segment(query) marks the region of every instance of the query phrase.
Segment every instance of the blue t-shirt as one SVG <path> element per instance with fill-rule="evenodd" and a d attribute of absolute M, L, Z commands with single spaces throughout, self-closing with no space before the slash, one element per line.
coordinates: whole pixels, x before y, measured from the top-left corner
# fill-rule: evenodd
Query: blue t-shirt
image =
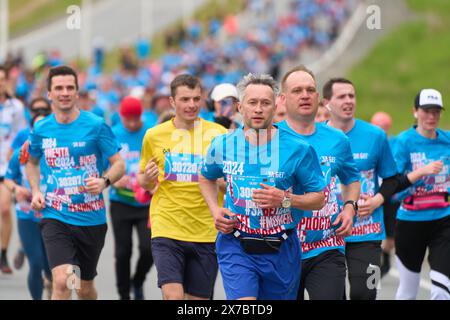
<path fill-rule="evenodd" d="M 44 217 L 58 220 L 68 224 L 80 226 L 92 226 L 106 223 L 105 206 L 102 194 L 94 195 L 87 193 L 85 187 L 85 179 L 89 177 L 100 177 L 105 170 L 106 160 L 117 153 L 120 149 L 116 139 L 110 128 L 102 119 L 90 112 L 80 110 L 80 116 L 70 124 L 61 124 L 57 122 L 53 114 L 38 122 L 30 135 L 30 156 L 34 158 L 44 158 L 40 165 L 40 169 L 47 187 L 42 191 L 45 197 L 46 205 L 42 212 Z"/>
<path fill-rule="evenodd" d="M 237 228 L 245 233 L 265 235 L 275 234 L 285 230 L 295 228 L 302 218 L 303 211 L 293 208 L 282 208 L 260 209 L 252 200 L 252 192 L 256 189 L 261 189 L 260 183 L 276 187 L 282 190 L 288 190 L 297 195 L 301 195 L 308 192 L 321 192 L 325 185 L 316 153 L 310 145 L 285 130 L 278 130 L 269 143 L 259 146 L 252 145 L 245 139 L 243 129 L 239 128 L 227 134 L 215 138 L 211 144 L 201 170 L 202 175 L 208 179 L 224 178 L 227 184 L 226 203 L 225 207 L 237 215 L 239 223 Z"/>
<path fill-rule="evenodd" d="M 209 121 L 214 122 L 214 111 L 210 111 L 203 108 L 200 111 L 199 116 L 205 120 Z"/>
<path fill-rule="evenodd" d="M 145 110 L 142 114 L 141 118 L 147 128 L 151 128 L 155 126 L 157 124 L 158 120 L 158 115 L 152 110 Z"/>
<path fill-rule="evenodd" d="M 355 162 L 357 167 L 361 174 L 360 182 L 361 184 L 361 195 L 375 196 L 379 189 L 378 177 L 387 178 L 397 174 L 397 169 L 389 144 L 386 134 L 380 128 L 356 118 L 354 127 L 346 134 L 349 139 Z M 355 217 L 352 230 L 352 235 L 344 239 L 348 242 L 379 241 L 385 239 L 385 231 L 383 215 L 383 206 L 380 206 L 370 215 L 366 217 Z"/>
<path fill-rule="evenodd" d="M 414 127 L 403 132 L 397 137 L 394 148 L 394 155 L 400 173 L 408 173 L 435 161 L 441 160 L 444 164 L 443 170 L 439 174 L 427 176 L 418 181 L 413 186 L 395 196 L 402 200 L 409 196 L 423 196 L 432 195 L 438 193 L 450 193 L 450 132 L 437 129 L 437 139 L 432 139 L 426 138 L 418 133 Z M 409 221 L 428 221 L 440 219 L 450 215 L 450 207 L 421 210 L 408 210 L 402 204 L 397 213 L 397 219 Z"/>
<path fill-rule="evenodd" d="M 16 149 L 13 154 L 10 160 L 7 171 L 5 177 L 7 179 L 12 180 L 17 184 L 25 187 L 30 191 L 30 186 L 26 176 L 25 170 L 25 166 L 20 165 L 19 157 L 19 153 L 20 149 Z M 39 222 L 42 218 L 42 214 L 39 212 L 31 210 L 31 198 L 27 201 L 21 201 L 16 203 L 15 208 L 17 219 L 24 220 L 31 220 L 35 222 Z"/>
<path fill-rule="evenodd" d="M 343 204 L 343 200 L 338 188 L 337 176 L 344 186 L 360 180 L 360 174 L 353 159 L 349 140 L 342 132 L 338 130 L 321 123 L 316 123 L 316 127 L 314 133 L 310 135 L 302 135 L 297 133 L 290 127 L 286 121 L 277 124 L 281 130 L 287 130 L 308 142 L 315 150 L 318 156 L 326 185 L 324 192 L 326 197 L 326 204 L 321 210 L 305 211 L 302 219 L 299 225 L 299 234 L 302 245 L 302 259 L 308 259 L 317 256 L 326 251 L 336 249 L 344 253 L 345 247 L 344 237 L 335 235 L 335 231 L 339 226 L 331 226 L 340 212 Z"/>
<path fill-rule="evenodd" d="M 31 129 L 27 127 L 18 132 L 11 145 L 11 147 L 14 151 L 15 150 L 21 147 L 25 142 L 28 139 Z"/>
<path fill-rule="evenodd" d="M 98 105 L 94 105 L 92 109 L 89 111 L 91 112 L 98 116 L 102 118 L 105 118 L 105 113 Z"/>
<path fill-rule="evenodd" d="M 141 204 L 135 200 L 134 193 L 132 189 L 133 184 L 137 178 L 137 174 L 139 170 L 139 163 L 143 138 L 148 128 L 147 126 L 143 125 L 139 131 L 131 132 L 124 127 L 121 122 L 112 128 L 112 130 L 118 141 L 121 146 L 121 150 L 120 153 L 125 162 L 126 168 L 126 175 L 130 177 L 130 183 L 127 188 L 121 189 L 114 188 L 113 185 L 110 189 L 110 200 L 117 201 L 129 205 L 140 207 L 148 206 L 148 204 L 145 205 Z"/>

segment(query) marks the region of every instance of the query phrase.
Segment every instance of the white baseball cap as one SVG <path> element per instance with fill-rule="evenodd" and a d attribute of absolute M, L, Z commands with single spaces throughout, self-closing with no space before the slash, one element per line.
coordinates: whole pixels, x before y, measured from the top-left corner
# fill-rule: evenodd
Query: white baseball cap
<path fill-rule="evenodd" d="M 232 84 L 228 83 L 224 83 L 222 84 L 216 85 L 213 89 L 211 93 L 211 98 L 215 101 L 220 101 L 228 97 L 232 97 L 236 99 L 238 99 L 238 95 L 237 88 Z"/>
<path fill-rule="evenodd" d="M 417 95 L 415 99 L 415 107 L 418 108 L 439 108 L 443 109 L 443 105 L 442 96 L 440 92 L 434 89 L 422 89 Z"/>

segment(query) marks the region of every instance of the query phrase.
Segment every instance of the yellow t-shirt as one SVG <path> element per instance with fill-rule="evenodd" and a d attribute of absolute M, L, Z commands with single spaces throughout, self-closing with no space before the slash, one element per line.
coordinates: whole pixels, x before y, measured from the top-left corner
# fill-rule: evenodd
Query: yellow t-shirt
<path fill-rule="evenodd" d="M 198 182 L 198 171 L 203 157 L 207 152 L 213 138 L 228 132 L 225 128 L 215 123 L 199 119 L 192 130 L 178 129 L 174 126 L 173 119 L 148 130 L 144 136 L 139 166 L 142 172 L 150 159 L 154 159 L 160 170 L 160 174 L 158 178 L 159 186 L 152 199 L 150 207 L 150 216 L 152 232 L 152 238 L 159 237 L 164 237 L 177 240 L 193 242 L 214 242 L 217 234 L 210 211 L 201 193 Z M 223 194 L 219 194 L 219 205 L 223 204 Z"/>

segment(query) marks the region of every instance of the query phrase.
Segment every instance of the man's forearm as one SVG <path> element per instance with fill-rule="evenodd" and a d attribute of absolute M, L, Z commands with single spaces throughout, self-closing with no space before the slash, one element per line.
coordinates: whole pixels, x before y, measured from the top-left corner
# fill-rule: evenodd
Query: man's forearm
<path fill-rule="evenodd" d="M 310 192 L 312 193 L 307 193 L 303 195 L 296 195 L 292 194 L 291 197 L 291 206 L 297 209 L 302 210 L 319 210 L 324 206 L 324 202 L 325 198 L 323 192 Z"/>
<path fill-rule="evenodd" d="M 125 164 L 122 158 L 117 158 L 111 164 L 111 168 L 110 166 L 109 170 L 104 174 L 107 175 L 110 180 L 111 184 L 113 184 L 122 178 L 125 173 Z"/>
<path fill-rule="evenodd" d="M 40 172 L 39 159 L 30 158 L 27 163 L 25 168 L 26 172 L 27 178 L 29 182 L 32 193 L 36 193 L 35 192 L 40 190 Z"/>
<path fill-rule="evenodd" d="M 361 182 L 357 181 L 346 185 L 341 184 L 342 191 L 343 197 L 344 202 L 351 200 L 354 201 L 358 201 L 358 200 L 360 196 L 360 183 Z"/>
<path fill-rule="evenodd" d="M 219 189 L 219 191 L 223 192 L 224 194 L 226 193 L 226 189 L 227 185 L 225 180 L 222 178 L 217 180 Z"/>
<path fill-rule="evenodd" d="M 215 211 L 218 207 L 218 198 L 219 188 L 218 181 L 216 180 L 211 180 L 207 179 L 200 174 L 199 175 L 199 184 L 201 192 L 205 200 L 209 207 L 211 212 Z"/>
<path fill-rule="evenodd" d="M 9 179 L 5 179 L 4 182 L 4 183 L 8 190 L 12 193 L 14 192 L 17 185 L 14 181 Z"/>
<path fill-rule="evenodd" d="M 146 190 L 150 191 L 154 189 L 156 185 L 157 181 L 157 179 L 150 181 L 147 180 L 144 173 L 139 172 L 137 176 L 137 180 L 139 185 Z"/>

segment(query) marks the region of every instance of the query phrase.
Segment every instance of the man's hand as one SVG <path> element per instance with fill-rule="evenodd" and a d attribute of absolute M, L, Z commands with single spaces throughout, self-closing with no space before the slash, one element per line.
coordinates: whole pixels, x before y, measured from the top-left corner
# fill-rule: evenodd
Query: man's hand
<path fill-rule="evenodd" d="M 27 201 L 31 198 L 31 193 L 27 188 L 17 185 L 15 188 L 15 197 L 18 202 Z"/>
<path fill-rule="evenodd" d="M 151 159 L 150 159 L 145 168 L 143 173 L 146 181 L 149 182 L 153 182 L 158 178 L 159 174 L 159 169 L 157 165 L 154 161 L 154 158 L 153 158 Z"/>
<path fill-rule="evenodd" d="M 360 217 L 364 217 L 368 216 L 372 214 L 374 210 L 381 206 L 384 202 L 384 198 L 381 194 L 377 193 L 376 195 L 372 197 L 368 195 L 362 194 L 360 197 L 361 201 L 358 202 L 358 214 Z"/>
<path fill-rule="evenodd" d="M 343 209 L 339 214 L 333 224 L 333 226 L 337 226 L 339 223 L 343 223 L 342 224 L 336 231 L 336 235 L 339 236 L 347 236 L 351 235 L 351 232 L 353 224 L 354 210 L 352 206 L 348 205 L 343 208 Z"/>
<path fill-rule="evenodd" d="M 44 207 L 45 209 L 45 199 L 43 195 L 40 191 L 38 191 L 33 194 L 33 195 L 31 203 L 31 208 L 35 211 L 41 211 Z"/>
<path fill-rule="evenodd" d="M 259 208 L 276 208 L 281 207 L 281 203 L 285 196 L 285 192 L 275 187 L 266 185 L 262 183 L 259 185 L 264 189 L 257 189 L 253 191 L 252 200 Z"/>
<path fill-rule="evenodd" d="M 102 178 L 88 177 L 90 178 L 85 179 L 86 187 L 86 191 L 89 193 L 93 195 L 97 195 L 101 193 L 106 187 L 106 181 Z"/>
<path fill-rule="evenodd" d="M 229 210 L 225 208 L 217 208 L 213 213 L 215 228 L 219 231 L 225 234 L 231 233 L 235 227 L 237 222 L 236 219 L 236 215 L 234 214 Z M 225 215 L 229 215 L 226 218 Z"/>

